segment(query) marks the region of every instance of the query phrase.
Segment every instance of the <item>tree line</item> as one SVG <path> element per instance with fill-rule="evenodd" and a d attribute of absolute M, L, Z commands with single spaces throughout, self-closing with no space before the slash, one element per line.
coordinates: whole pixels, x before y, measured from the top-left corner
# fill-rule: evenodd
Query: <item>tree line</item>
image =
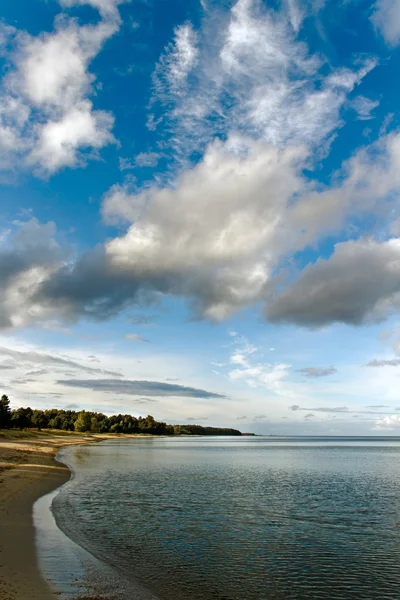
<path fill-rule="evenodd" d="M 213 435 L 236 436 L 242 435 L 240 431 L 230 428 L 217 428 L 192 424 L 174 425 L 156 421 L 153 416 L 137 417 L 127 414 L 121 414 L 109 416 L 97 412 L 56 409 L 45 410 L 26 408 L 11 410 L 9 398 L 4 394 L 0 400 L 0 429 L 26 429 L 35 428 L 39 430 L 50 429 L 69 431 L 99 433 L 140 434 L 167 435 Z"/>

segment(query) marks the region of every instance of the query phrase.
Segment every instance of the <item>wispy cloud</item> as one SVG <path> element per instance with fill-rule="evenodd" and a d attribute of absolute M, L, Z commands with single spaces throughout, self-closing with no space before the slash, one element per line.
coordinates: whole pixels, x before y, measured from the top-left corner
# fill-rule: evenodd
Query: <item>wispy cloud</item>
<path fill-rule="evenodd" d="M 351 416 L 366 414 L 366 415 L 391 414 L 386 411 L 382 412 L 375 410 L 369 410 L 361 409 L 363 410 L 351 409 L 347 406 L 331 407 L 302 407 L 298 405 L 293 405 L 289 407 L 289 410 L 296 412 L 299 411 L 309 411 L 327 413 L 347 413 L 353 415 Z M 385 406 L 383 405 L 377 405 L 375 406 L 370 406 L 365 408 L 372 408 L 376 409 Z"/>
<path fill-rule="evenodd" d="M 128 340 L 133 341 L 145 342 L 149 343 L 149 340 L 137 334 L 131 333 L 132 334 L 127 334 L 123 337 Z"/>
<path fill-rule="evenodd" d="M 234 382 L 243 381 L 251 387 L 264 387 L 277 394 L 289 396 L 293 395 L 289 386 L 285 384 L 285 380 L 288 376 L 290 365 L 279 363 L 272 364 L 267 362 L 262 362 L 257 358 L 258 348 L 250 343 L 243 337 L 235 338 L 234 348 L 231 353 L 229 363 L 235 367 L 227 372 L 230 380 Z"/>
<path fill-rule="evenodd" d="M 321 368 L 319 367 L 310 367 L 306 368 L 299 369 L 296 371 L 302 373 L 305 377 L 310 378 L 317 378 L 329 376 L 333 374 L 337 373 L 337 369 L 334 367 Z"/>
<path fill-rule="evenodd" d="M 18 367 L 18 363 L 13 361 L 14 360 L 7 361 L 7 360 L 0 363 L 0 370 L 12 370 L 17 368 Z"/>
<path fill-rule="evenodd" d="M 80 5 L 90 5 L 99 11 L 101 15 L 105 18 L 110 19 L 110 18 L 114 19 L 119 20 L 118 6 L 123 3 L 130 0 L 59 0 L 60 4 L 66 7 L 70 7 Z"/>
<path fill-rule="evenodd" d="M 159 153 L 151 152 L 143 152 L 135 155 L 135 165 L 138 167 L 154 167 L 158 164 L 160 157 Z"/>
<path fill-rule="evenodd" d="M 389 366 L 396 367 L 400 365 L 400 359 L 375 359 L 368 362 L 366 366 L 371 367 L 382 367 Z"/>
<path fill-rule="evenodd" d="M 127 380 L 115 379 L 99 379 L 91 380 L 69 379 L 67 380 L 58 380 L 57 383 L 65 386 L 89 389 L 93 391 L 136 395 L 158 396 L 189 397 L 211 399 L 222 399 L 226 397 L 225 395 L 187 386 L 154 381 Z"/>
<path fill-rule="evenodd" d="M 297 405 L 293 405 L 289 407 L 289 410 L 294 411 L 312 411 L 316 412 L 337 413 L 347 413 L 349 412 L 349 408 L 345 406 L 333 407 L 315 407 L 309 408 L 305 407 L 301 407 Z"/>
<path fill-rule="evenodd" d="M 366 97 L 360 95 L 355 98 L 351 103 L 351 107 L 357 112 L 359 120 L 369 120 L 375 118 L 371 114 L 373 110 L 379 106 L 379 101 L 374 101 Z"/>
<path fill-rule="evenodd" d="M 0 347 L 0 356 L 6 356 L 11 358 L 18 362 L 18 366 L 39 365 L 47 365 L 54 368 L 69 369 L 84 371 L 88 373 L 103 375 L 110 375 L 116 377 L 121 376 L 120 373 L 113 371 L 108 371 L 103 369 L 91 367 L 71 359 L 39 352 L 32 350 L 27 350 L 21 351 L 4 347 Z"/>
<path fill-rule="evenodd" d="M 155 92 L 153 104 L 160 103 L 165 115 L 158 120 L 158 124 L 171 133 L 168 141 L 173 147 L 174 155 L 184 160 L 194 151 L 201 151 L 215 135 L 226 136 L 227 132 L 234 130 L 274 144 L 317 144 L 339 124 L 339 111 L 349 93 L 373 65 L 371 61 L 358 69 L 343 69 L 326 73 L 327 63 L 320 57 L 310 55 L 305 44 L 295 39 L 304 14 L 300 4 L 292 0 L 287 0 L 281 13 L 268 8 L 257 0 L 238 0 L 228 12 L 209 10 L 200 32 L 196 33 L 189 23 L 177 29 L 174 43 L 168 46 L 155 71 Z M 153 116 L 151 124 L 157 123 Z"/>
<path fill-rule="evenodd" d="M 129 320 L 133 325 L 138 326 L 146 326 L 153 325 L 157 319 L 157 315 L 153 315 L 151 314 L 149 315 L 136 315 L 132 316 Z"/>

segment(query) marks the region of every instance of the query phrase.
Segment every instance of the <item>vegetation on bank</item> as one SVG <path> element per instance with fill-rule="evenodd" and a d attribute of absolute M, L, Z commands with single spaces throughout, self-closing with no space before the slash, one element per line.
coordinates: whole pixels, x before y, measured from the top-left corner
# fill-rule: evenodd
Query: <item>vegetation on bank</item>
<path fill-rule="evenodd" d="M 94 412 L 57 409 L 44 410 L 32 409 L 30 407 L 11 410 L 8 397 L 4 394 L 0 400 L 0 429 L 7 429 L 11 428 L 21 430 L 35 428 L 39 430 L 52 429 L 84 433 L 88 432 L 95 433 L 171 435 L 206 435 L 241 436 L 241 432 L 235 429 L 210 427 L 192 424 L 178 425 L 171 425 L 164 422 L 157 422 L 151 414 L 146 417 L 136 417 L 126 414 L 113 415 L 109 417 L 101 413 Z"/>

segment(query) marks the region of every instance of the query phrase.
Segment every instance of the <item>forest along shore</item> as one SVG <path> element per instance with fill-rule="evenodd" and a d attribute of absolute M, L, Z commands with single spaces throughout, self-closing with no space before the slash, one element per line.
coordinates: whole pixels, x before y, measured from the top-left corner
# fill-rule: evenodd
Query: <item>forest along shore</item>
<path fill-rule="evenodd" d="M 98 441 L 110 437 L 80 435 L 66 432 L 61 434 L 8 431 L 0 431 L 0 599 L 5 600 L 53 600 L 57 597 L 52 591 L 49 584 L 42 578 L 37 562 L 35 547 L 35 533 L 31 508 L 36 500 L 66 482 L 71 476 L 68 468 L 55 460 L 55 455 L 61 447 Z"/>

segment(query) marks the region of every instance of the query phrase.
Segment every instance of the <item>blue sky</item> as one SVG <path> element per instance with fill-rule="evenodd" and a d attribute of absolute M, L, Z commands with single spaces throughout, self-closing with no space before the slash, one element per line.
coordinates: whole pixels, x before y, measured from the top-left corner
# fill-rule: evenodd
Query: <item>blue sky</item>
<path fill-rule="evenodd" d="M 0 383 L 14 406 L 55 407 L 149 414 L 169 422 L 195 422 L 277 434 L 393 434 L 400 430 L 400 217 L 398 213 L 400 182 L 399 78 L 400 56 L 400 5 L 393 0 L 275 0 L 234 2 L 143 0 L 5 0 L 0 13 Z"/>

